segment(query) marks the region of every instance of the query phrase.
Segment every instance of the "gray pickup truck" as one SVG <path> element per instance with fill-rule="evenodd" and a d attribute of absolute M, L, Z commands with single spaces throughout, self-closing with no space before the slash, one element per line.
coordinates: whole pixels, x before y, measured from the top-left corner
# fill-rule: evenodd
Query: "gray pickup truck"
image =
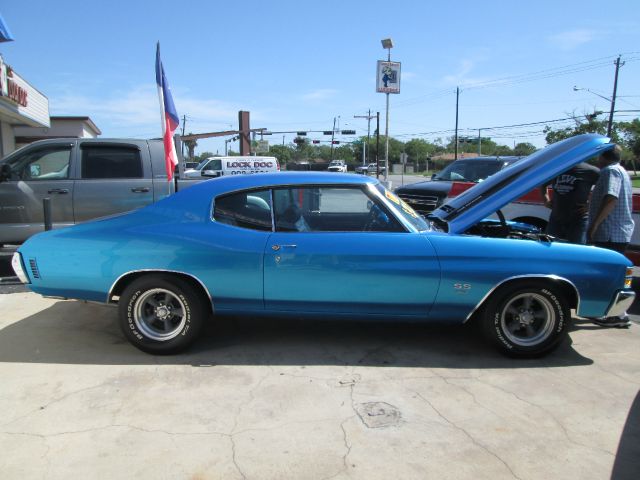
<path fill-rule="evenodd" d="M 109 139 L 53 139 L 35 142 L 18 150 L 0 160 L 0 245 L 21 243 L 30 236 L 44 229 L 43 198 L 51 198 L 51 220 L 54 229 L 96 218 L 133 210 L 154 202 L 194 183 L 199 180 L 175 180 L 168 183 L 165 170 L 163 143 L 159 140 Z"/>

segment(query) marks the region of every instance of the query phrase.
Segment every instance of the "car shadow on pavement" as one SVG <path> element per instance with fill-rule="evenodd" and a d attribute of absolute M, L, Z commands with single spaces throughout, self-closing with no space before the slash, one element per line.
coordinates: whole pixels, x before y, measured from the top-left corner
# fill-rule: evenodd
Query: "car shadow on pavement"
<path fill-rule="evenodd" d="M 611 480 L 635 480 L 639 477 L 640 471 L 640 390 L 636 396 L 634 401 L 631 406 L 621 437 L 617 451 L 611 477 Z"/>
<path fill-rule="evenodd" d="M 48 308 L 0 329 L 0 362 L 22 362 L 27 363 L 133 365 L 156 364 L 204 366 L 221 365 L 314 365 L 452 368 L 506 368 L 559 367 L 593 364 L 592 360 L 581 355 L 572 348 L 570 338 L 554 352 L 541 359 L 517 360 L 504 357 L 485 341 L 475 325 L 448 326 L 422 323 L 375 322 L 371 321 L 294 319 L 224 316 L 215 317 L 203 332 L 203 336 L 187 353 L 170 356 L 154 356 L 139 351 L 128 343 L 120 331 L 117 321 L 117 310 L 113 307 L 74 301 L 59 301 Z"/>

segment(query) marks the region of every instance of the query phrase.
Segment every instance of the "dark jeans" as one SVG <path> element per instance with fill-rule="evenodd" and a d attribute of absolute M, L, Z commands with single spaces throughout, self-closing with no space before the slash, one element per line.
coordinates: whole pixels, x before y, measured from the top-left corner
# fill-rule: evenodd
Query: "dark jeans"
<path fill-rule="evenodd" d="M 593 242 L 593 245 L 602 248 L 610 249 L 611 250 L 624 254 L 627 248 L 628 244 L 628 243 L 605 242 Z"/>
<path fill-rule="evenodd" d="M 588 217 L 578 219 L 567 222 L 559 221 L 550 217 L 546 230 L 546 233 L 555 237 L 566 240 L 571 243 L 578 244 L 586 244 L 586 235 L 588 223 Z"/>

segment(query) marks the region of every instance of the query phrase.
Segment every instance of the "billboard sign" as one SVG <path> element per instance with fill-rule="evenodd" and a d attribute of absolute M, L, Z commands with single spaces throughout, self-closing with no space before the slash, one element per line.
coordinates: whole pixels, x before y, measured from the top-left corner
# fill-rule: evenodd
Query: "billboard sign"
<path fill-rule="evenodd" d="M 377 63 L 377 76 L 376 91 L 380 93 L 391 93 L 396 94 L 400 93 L 400 78 L 401 62 L 379 61 Z"/>

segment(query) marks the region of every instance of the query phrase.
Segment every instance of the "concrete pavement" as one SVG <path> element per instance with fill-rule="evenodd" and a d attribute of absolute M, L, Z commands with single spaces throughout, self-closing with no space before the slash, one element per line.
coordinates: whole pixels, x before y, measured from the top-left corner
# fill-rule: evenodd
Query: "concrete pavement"
<path fill-rule="evenodd" d="M 0 377 L 3 383 L 0 392 L 0 470 L 3 479 L 133 478 L 174 479 L 426 479 L 461 479 L 638 478 L 640 451 L 640 326 L 635 324 L 628 330 L 604 329 L 578 320 L 568 342 L 555 353 L 541 360 L 512 360 L 501 356 L 480 340 L 474 328 L 242 318 L 218 318 L 190 354 L 158 358 L 139 352 L 126 342 L 117 327 L 115 308 L 79 302 L 47 300 L 28 292 L 0 295 Z"/>

